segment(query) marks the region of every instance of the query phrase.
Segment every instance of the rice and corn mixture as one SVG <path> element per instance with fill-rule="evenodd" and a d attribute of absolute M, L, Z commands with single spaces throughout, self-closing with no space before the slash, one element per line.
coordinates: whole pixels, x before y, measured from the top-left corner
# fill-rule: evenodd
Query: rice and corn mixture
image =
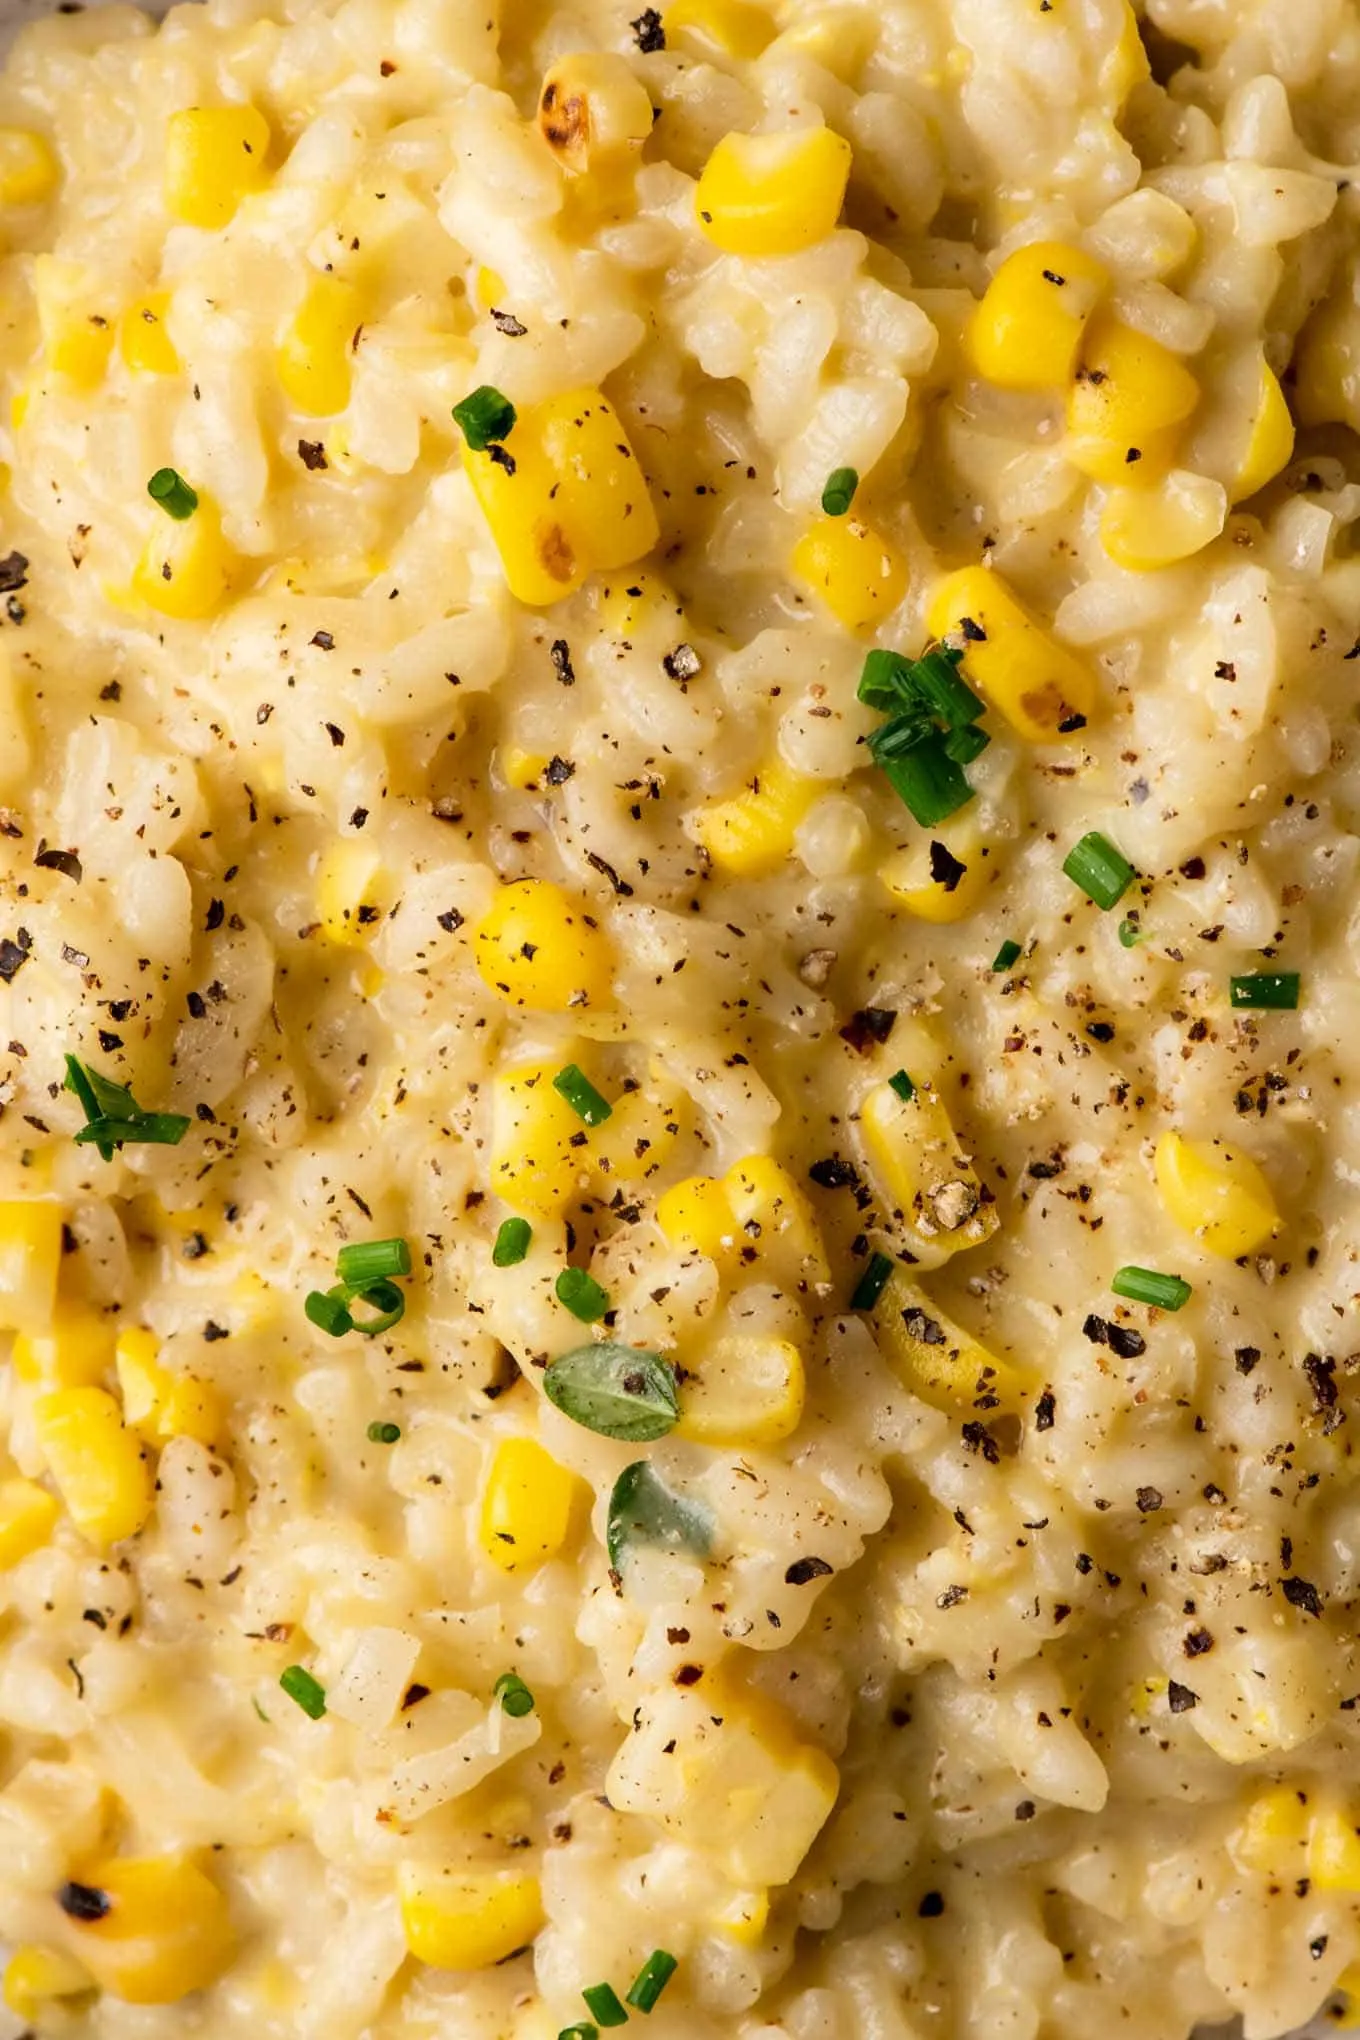
<path fill-rule="evenodd" d="M 53 17 L 23 34 L 0 81 L 0 1328 L 0 1937 L 7 1950 L 0 2032 L 100 2040 L 588 2040 L 624 2022 L 670 2040 L 1167 2040 L 1240 2014 L 1250 2040 L 1360 2007 L 1360 1500 L 1353 1480 L 1360 1126 L 1360 640 L 1360 14 L 1351 0 L 948 1 L 670 0 L 208 0 L 155 24 L 123 6 Z"/>

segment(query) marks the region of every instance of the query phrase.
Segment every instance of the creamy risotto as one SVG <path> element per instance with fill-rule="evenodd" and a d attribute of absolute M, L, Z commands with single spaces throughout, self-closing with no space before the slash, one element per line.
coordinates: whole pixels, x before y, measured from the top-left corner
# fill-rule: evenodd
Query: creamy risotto
<path fill-rule="evenodd" d="M 123 6 L 53 16 L 22 35 L 0 80 L 0 1102 L 0 1936 L 8 1953 L 0 2031 L 107 2040 L 588 2040 L 626 2021 L 664 2040 L 1166 2040 L 1239 2015 L 1251 2040 L 1360 2007 L 1360 1506 L 1353 1481 L 1360 1127 L 1360 559 L 1360 13 L 1333 0 L 770 0 L 208 0 L 155 23 Z"/>

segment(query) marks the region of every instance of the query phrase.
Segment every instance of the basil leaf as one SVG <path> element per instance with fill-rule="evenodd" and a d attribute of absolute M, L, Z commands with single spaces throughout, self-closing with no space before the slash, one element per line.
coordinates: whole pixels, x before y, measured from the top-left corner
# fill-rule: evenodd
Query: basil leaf
<path fill-rule="evenodd" d="M 668 1488 L 645 1459 L 630 1464 L 619 1477 L 611 1493 L 607 1519 L 607 1547 L 611 1567 L 618 1572 L 631 1545 L 644 1544 L 674 1551 L 686 1551 L 699 1558 L 706 1558 L 712 1548 L 714 1521 L 711 1510 L 703 1503 L 681 1497 Z"/>
<path fill-rule="evenodd" d="M 659 1354 L 610 1341 L 575 1347 L 552 1362 L 545 1372 L 544 1387 L 551 1402 L 572 1420 L 598 1434 L 628 1442 L 646 1442 L 665 1436 L 679 1419 L 674 1370 Z"/>

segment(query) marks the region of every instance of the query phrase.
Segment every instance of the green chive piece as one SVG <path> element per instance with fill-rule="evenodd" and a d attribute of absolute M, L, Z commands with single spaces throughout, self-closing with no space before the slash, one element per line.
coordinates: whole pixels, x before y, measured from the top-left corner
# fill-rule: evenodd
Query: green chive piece
<path fill-rule="evenodd" d="M 949 731 L 942 740 L 944 753 L 947 758 L 961 765 L 972 762 L 987 749 L 991 741 L 989 734 L 975 724 L 963 724 Z"/>
<path fill-rule="evenodd" d="M 499 1269 L 521 1264 L 526 1257 L 532 1238 L 532 1228 L 527 1220 L 520 1217 L 514 1217 L 504 1220 L 498 1230 L 492 1252 L 493 1265 Z"/>
<path fill-rule="evenodd" d="M 825 514 L 831 517 L 842 517 L 848 513 L 859 485 L 858 471 L 849 466 L 835 469 L 826 480 L 821 499 L 821 506 Z"/>
<path fill-rule="evenodd" d="M 185 1115 L 148 1112 L 138 1104 L 130 1089 L 114 1082 L 68 1053 L 65 1058 L 66 1072 L 63 1085 L 77 1097 L 86 1115 L 87 1124 L 74 1135 L 78 1144 L 94 1144 L 104 1161 L 110 1160 L 115 1149 L 129 1143 L 179 1145 L 191 1122 Z"/>
<path fill-rule="evenodd" d="M 304 1312 L 309 1321 L 334 1338 L 345 1336 L 355 1327 L 342 1289 L 328 1292 L 312 1291 L 307 1294 L 304 1303 Z"/>
<path fill-rule="evenodd" d="M 651 2012 L 678 1966 L 678 1960 L 666 1950 L 657 1949 L 649 1956 L 627 1993 L 627 2003 L 645 2014 Z"/>
<path fill-rule="evenodd" d="M 1130 1265 L 1119 1269 L 1111 1280 L 1113 1293 L 1127 1300 L 1174 1312 L 1180 1310 L 1192 1295 L 1192 1286 L 1181 1277 Z"/>
<path fill-rule="evenodd" d="M 370 1442 L 388 1445 L 396 1443 L 401 1437 L 400 1427 L 393 1422 L 376 1421 L 369 1424 L 366 1435 Z"/>
<path fill-rule="evenodd" d="M 404 1237 L 350 1245 L 341 1248 L 337 1257 L 337 1273 L 341 1281 L 362 1289 L 381 1279 L 396 1276 L 405 1277 L 411 1275 L 411 1260 L 409 1247 Z"/>
<path fill-rule="evenodd" d="M 911 664 L 907 678 L 910 689 L 929 711 L 951 731 L 976 723 L 986 711 L 986 704 L 964 681 L 957 670 L 963 655 L 955 649 L 936 647 Z"/>
<path fill-rule="evenodd" d="M 517 414 L 514 405 L 500 391 L 489 385 L 482 385 L 453 407 L 452 414 L 471 450 L 481 452 L 506 440 L 516 424 Z"/>
<path fill-rule="evenodd" d="M 177 521 L 187 521 L 198 508 L 199 498 L 195 491 L 173 467 L 163 467 L 154 473 L 147 484 L 148 494 L 168 515 Z"/>
<path fill-rule="evenodd" d="M 871 1257 L 860 1278 L 850 1300 L 850 1308 L 859 1311 L 872 1310 L 877 1303 L 892 1273 L 894 1263 L 890 1258 L 880 1252 L 875 1252 Z"/>
<path fill-rule="evenodd" d="M 555 1293 L 559 1301 L 576 1317 L 584 1323 L 594 1323 L 603 1318 L 609 1308 L 608 1293 L 583 1269 L 568 1267 L 560 1272 L 555 1282 Z"/>
<path fill-rule="evenodd" d="M 291 1665 L 280 1674 L 279 1684 L 285 1693 L 313 1720 L 321 1719 L 327 1711 L 325 1689 L 306 1669 L 299 1665 Z"/>
<path fill-rule="evenodd" d="M 514 1718 L 524 1718 L 533 1711 L 535 1706 L 534 1695 L 524 1682 L 513 1672 L 505 1672 L 497 1678 L 493 1690 L 494 1696 L 499 1698 L 503 1712 Z"/>
<path fill-rule="evenodd" d="M 600 2027 L 607 2028 L 619 2026 L 627 2022 L 628 2013 L 610 1984 L 604 1982 L 583 1989 L 582 1996 L 594 2019 Z"/>
<path fill-rule="evenodd" d="M 915 1084 L 905 1070 L 899 1070 L 888 1079 L 889 1086 L 903 1102 L 910 1102 L 915 1094 Z"/>
<path fill-rule="evenodd" d="M 1118 938 L 1121 946 L 1131 950 L 1142 938 L 1143 933 L 1136 919 L 1131 916 L 1121 920 L 1118 930 Z"/>
<path fill-rule="evenodd" d="M 1108 911 L 1117 904 L 1134 880 L 1134 868 L 1116 847 L 1098 832 L 1089 832 L 1075 845 L 1063 863 L 1063 872 L 1103 911 Z"/>
<path fill-rule="evenodd" d="M 593 1128 L 606 1122 L 612 1116 L 612 1107 L 575 1064 L 568 1064 L 552 1078 L 552 1086 L 586 1125 Z"/>
<path fill-rule="evenodd" d="M 592 2023 L 583 2021 L 572 2025 L 559 2031 L 557 2040 L 598 2040 L 598 2028 Z"/>
<path fill-rule="evenodd" d="M 357 1300 L 366 1303 L 376 1315 L 358 1319 L 350 1309 L 352 1328 L 368 1337 L 376 1336 L 394 1327 L 404 1317 L 406 1306 L 405 1294 L 390 1281 L 383 1280 L 357 1288 L 348 1284 L 340 1284 L 329 1294 L 340 1298 L 348 1308 Z"/>
<path fill-rule="evenodd" d="M 1298 972 L 1264 973 L 1235 976 L 1230 979 L 1230 1005 L 1233 1010 L 1296 1010 L 1299 1003 L 1301 978 Z"/>
<path fill-rule="evenodd" d="M 991 968 L 993 972 L 998 973 L 1009 971 L 1022 955 L 1021 945 L 1013 940 L 1008 939 L 1002 945 L 993 961 Z"/>
<path fill-rule="evenodd" d="M 959 764 L 945 754 L 943 739 L 935 732 L 900 756 L 876 756 L 876 761 L 916 821 L 923 827 L 933 827 L 965 807 L 975 795 Z"/>

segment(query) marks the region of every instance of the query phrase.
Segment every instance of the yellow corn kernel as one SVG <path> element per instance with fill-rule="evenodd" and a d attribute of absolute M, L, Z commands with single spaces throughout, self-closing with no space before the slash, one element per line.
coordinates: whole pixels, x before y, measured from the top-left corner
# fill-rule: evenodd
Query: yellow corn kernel
<path fill-rule="evenodd" d="M 1164 1206 L 1172 1221 L 1199 1240 L 1207 1250 L 1224 1258 L 1237 1258 L 1259 1249 L 1279 1229 L 1280 1219 L 1267 1179 L 1250 1157 L 1217 1141 L 1190 1141 L 1171 1129 L 1159 1136 L 1154 1157 L 1155 1180 Z"/>
<path fill-rule="evenodd" d="M 739 795 L 694 811 L 688 818 L 690 831 L 700 846 L 723 871 L 738 877 L 757 876 L 774 869 L 792 853 L 798 827 L 825 788 L 824 783 L 793 772 L 775 756 Z"/>
<path fill-rule="evenodd" d="M 32 1200 L 0 1202 L 0 1329 L 40 1333 L 50 1326 L 55 1305 L 57 1282 L 62 1252 L 63 1208 L 55 1203 Z"/>
<path fill-rule="evenodd" d="M 11 127 L 0 127 L 0 204 L 16 207 L 34 205 L 48 198 L 56 186 L 60 173 L 57 159 L 48 138 L 33 130 Z"/>
<path fill-rule="evenodd" d="M 910 846 L 894 854 L 879 869 L 879 879 L 896 901 L 917 918 L 935 924 L 950 924 L 964 919 L 978 907 L 999 867 L 970 824 L 942 828 L 916 838 Z M 941 860 L 935 846 L 942 845 L 948 856 Z"/>
<path fill-rule="evenodd" d="M 927 626 L 934 636 L 960 643 L 966 655 L 965 676 L 983 692 L 1019 734 L 1035 742 L 1052 743 L 1068 733 L 1064 725 L 1079 728 L 1095 711 L 1095 688 L 1089 669 L 1075 654 L 1052 639 L 1027 612 L 1001 577 L 978 565 L 948 574 L 934 589 L 927 612 Z"/>
<path fill-rule="evenodd" d="M 536 787 L 541 775 L 551 761 L 549 754 L 527 751 L 517 746 L 508 746 L 497 750 L 497 763 L 499 771 L 507 786 L 516 790 L 528 790 Z"/>
<path fill-rule="evenodd" d="M 1111 484 L 1149 480 L 1171 466 L 1180 432 L 1199 402 L 1200 384 L 1179 357 L 1155 340 L 1109 316 L 1094 320 L 1086 335 L 1067 399 L 1066 457 L 1092 478 Z"/>
<path fill-rule="evenodd" d="M 207 618 L 221 603 L 227 588 L 232 555 L 223 536 L 217 507 L 200 492 L 197 510 L 183 522 L 162 513 L 156 520 L 133 576 L 133 590 L 149 608 L 181 621 Z"/>
<path fill-rule="evenodd" d="M 477 270 L 474 287 L 476 296 L 483 309 L 503 308 L 507 288 L 504 278 L 496 271 L 482 264 Z"/>
<path fill-rule="evenodd" d="M 588 172 L 617 178 L 637 163 L 655 122 L 650 96 L 623 57 L 603 51 L 580 51 L 560 57 L 546 72 L 539 95 L 538 130 L 563 169 L 575 177 Z"/>
<path fill-rule="evenodd" d="M 167 125 L 164 182 L 165 201 L 169 212 L 182 222 L 201 228 L 221 228 L 229 223 L 244 197 L 263 188 L 268 179 L 267 160 L 271 134 L 265 118 L 255 107 L 247 103 L 210 107 L 195 107 L 172 114 Z"/>
<path fill-rule="evenodd" d="M 464 449 L 463 466 L 496 545 L 510 593 L 528 606 L 547 607 L 581 587 L 589 570 L 586 558 L 578 553 L 556 504 L 557 479 L 531 429 L 532 415 L 519 419 L 511 435 L 514 447 L 505 463 L 493 459 L 491 453 Z"/>
<path fill-rule="evenodd" d="M 1308 1874 L 1314 1890 L 1345 1893 L 1360 1897 L 1360 1828 L 1351 1816 L 1335 1805 L 1317 1809 L 1310 1826 L 1308 1840 Z"/>
<path fill-rule="evenodd" d="M 1260 366 L 1258 399 L 1242 460 L 1229 491 L 1229 499 L 1234 505 L 1255 494 L 1286 466 L 1293 453 L 1295 437 L 1294 425 L 1280 383 L 1262 354 Z"/>
<path fill-rule="evenodd" d="M 120 353 L 127 366 L 134 371 L 160 375 L 174 374 L 180 370 L 181 362 L 168 333 L 166 321 L 171 299 L 170 292 L 151 293 L 126 307 L 119 323 L 118 336 Z"/>
<path fill-rule="evenodd" d="M 757 257 L 785 255 L 809 249 L 833 233 L 841 211 L 852 162 L 851 144 L 826 127 L 761 134 L 730 133 L 715 146 L 699 179 L 695 202 L 700 226 L 710 241 L 725 253 Z"/>
<path fill-rule="evenodd" d="M 768 1891 L 755 1889 L 734 1891 L 722 1905 L 709 1915 L 709 1923 L 713 1929 L 742 1946 L 758 1947 L 764 1938 L 769 1921 L 770 1903 Z"/>
<path fill-rule="evenodd" d="M 10 407 L 10 417 L 12 429 L 17 432 L 22 428 L 31 406 L 33 396 L 38 380 L 37 375 L 30 375 L 15 391 L 11 398 Z"/>
<path fill-rule="evenodd" d="M 1267 1788 L 1254 1798 L 1241 1825 L 1229 1836 L 1228 1851 L 1239 1868 L 1291 1876 L 1303 1868 L 1303 1847 L 1308 1838 L 1311 1820 L 1307 1794 L 1296 1788 L 1280 1785 Z"/>
<path fill-rule="evenodd" d="M 186 1436 L 208 1446 L 221 1436 L 223 1416 L 219 1397 L 211 1385 L 189 1375 L 172 1372 L 159 1363 L 160 1342 L 148 1328 L 126 1326 L 116 1338 L 116 1365 L 125 1423 L 153 1444 L 163 1444 L 177 1436 Z"/>
<path fill-rule="evenodd" d="M 788 51 L 808 56 L 844 83 L 852 84 L 875 47 L 878 30 L 873 13 L 866 7 L 836 6 L 817 10 L 790 24 L 779 37 L 779 54 Z"/>
<path fill-rule="evenodd" d="M 561 1549 L 569 1533 L 573 1502 L 579 1486 L 575 1476 L 559 1465 L 539 1443 L 528 1437 L 510 1437 L 497 1443 L 483 1492 L 477 1540 L 487 1557 L 507 1574 L 535 1569 Z"/>
<path fill-rule="evenodd" d="M 932 1085 L 919 1081 L 907 1100 L 885 1081 L 866 1094 L 860 1109 L 860 1126 L 869 1163 L 877 1186 L 891 1203 L 893 1218 L 908 1230 L 918 1261 L 934 1267 L 957 1252 L 984 1243 L 995 1231 L 999 1222 L 994 1202 L 989 1201 L 967 1155 L 963 1154 L 947 1110 Z"/>
<path fill-rule="evenodd" d="M 559 1012 L 606 1005 L 611 997 L 613 962 L 610 940 L 581 903 L 549 880 L 527 879 L 503 884 L 473 935 L 474 959 L 485 984 L 512 1005 Z"/>
<path fill-rule="evenodd" d="M 17 1948 L 5 1968 L 3 1980 L 3 2002 L 25 2024 L 36 2023 L 52 2000 L 80 1995 L 95 1988 L 94 1979 L 82 1964 L 64 1950 L 37 1944 L 26 1944 Z"/>
<path fill-rule="evenodd" d="M 112 1361 L 115 1332 L 111 1320 L 86 1306 L 58 1303 L 47 1331 L 20 1333 L 15 1338 L 11 1357 L 19 1379 L 50 1389 L 99 1384 Z"/>
<path fill-rule="evenodd" d="M 84 1387 L 56 1391 L 40 1399 L 35 1410 L 36 1437 L 65 1506 L 77 1528 L 94 1543 L 107 1547 L 137 1533 L 150 1515 L 153 1496 L 151 1474 L 139 1439 L 124 1426 L 116 1400 L 102 1388 Z"/>
<path fill-rule="evenodd" d="M 398 1868 L 398 1887 L 401 1916 L 408 1950 L 416 1959 L 432 1967 L 460 1971 L 488 1968 L 534 1941 L 544 1921 L 539 1880 L 512 1870 L 473 1870 L 406 1862 Z"/>
<path fill-rule="evenodd" d="M 103 378 L 114 336 L 114 324 L 99 297 L 100 280 L 85 263 L 41 253 L 33 258 L 32 280 L 44 361 L 47 369 L 63 377 L 77 389 L 92 390 Z"/>
<path fill-rule="evenodd" d="M 351 345 L 361 320 L 360 295 L 353 285 L 332 275 L 318 274 L 310 278 L 300 304 L 280 342 L 277 359 L 280 384 L 294 407 L 308 417 L 327 417 L 346 409 L 351 394 Z"/>
<path fill-rule="evenodd" d="M 872 1315 L 878 1346 L 911 1393 L 937 1409 L 968 1414 L 997 1409 L 1013 1410 L 1023 1398 L 1023 1383 L 1014 1366 L 989 1351 L 947 1315 L 899 1267 L 890 1275 Z"/>
<path fill-rule="evenodd" d="M 669 1245 L 678 1252 L 718 1261 L 726 1259 L 737 1246 L 737 1222 L 723 1184 L 711 1177 L 695 1176 L 675 1184 L 658 1199 L 654 1217 Z"/>
<path fill-rule="evenodd" d="M 1059 242 L 1035 242 L 1016 250 L 1000 264 L 970 319 L 965 335 L 965 351 L 976 374 L 1002 388 L 1035 391 L 1063 386 L 1071 376 L 1088 319 L 1108 286 L 1110 274 L 1100 262 L 1077 247 Z"/>
<path fill-rule="evenodd" d="M 1145 573 L 1169 566 L 1202 550 L 1223 531 L 1229 502 L 1223 486 L 1207 477 L 1177 468 L 1153 488 L 1112 489 L 1100 514 L 1100 539 L 1107 556 L 1121 568 Z"/>
<path fill-rule="evenodd" d="M 674 1085 L 663 1078 L 650 1077 L 645 1086 L 626 1092 L 614 1104 L 610 1119 L 590 1134 L 590 1150 L 599 1173 L 606 1183 L 640 1187 L 650 1183 L 672 1154 L 682 1134 L 693 1126 L 693 1107 Z"/>
<path fill-rule="evenodd" d="M 768 1155 L 753 1154 L 736 1163 L 721 1180 L 736 1221 L 739 1255 L 745 1264 L 753 1252 L 762 1272 L 792 1288 L 820 1287 L 830 1280 L 826 1254 L 813 1206 L 785 1167 Z"/>
<path fill-rule="evenodd" d="M 1150 63 L 1142 40 L 1138 18 L 1128 0 L 1124 0 L 1123 17 L 1119 36 L 1113 48 L 1101 64 L 1098 79 L 1101 96 L 1117 111 L 1122 107 L 1135 87 L 1150 77 Z"/>
<path fill-rule="evenodd" d="M 224 1894 L 187 1854 L 111 1859 L 81 1867 L 78 1881 L 104 1894 L 110 1903 L 102 1918 L 67 1922 L 66 1937 L 101 1989 L 127 2003 L 151 2005 L 173 2003 L 211 1984 L 226 1969 L 236 1942 Z"/>
<path fill-rule="evenodd" d="M 790 561 L 793 574 L 824 603 L 836 619 L 851 631 L 869 630 L 880 624 L 902 603 L 910 580 L 906 559 L 891 541 L 859 518 L 848 517 L 819 519 L 797 542 Z"/>
<path fill-rule="evenodd" d="M 0 1570 L 8 1569 L 48 1542 L 60 1512 L 56 1498 L 45 1489 L 33 1482 L 19 1478 L 0 1480 Z"/>
<path fill-rule="evenodd" d="M 385 892 L 380 854 L 370 843 L 358 838 L 344 837 L 335 839 L 319 856 L 315 876 L 316 909 L 322 932 L 333 943 L 361 947 L 382 923 Z"/>
<path fill-rule="evenodd" d="M 775 25 L 765 8 L 750 4 L 750 0 L 670 0 L 665 16 L 666 34 L 686 34 L 704 51 L 751 61 L 759 57 L 774 38 Z"/>
<path fill-rule="evenodd" d="M 490 1162 L 490 1188 L 512 1208 L 545 1217 L 558 1215 L 576 1193 L 588 1165 L 585 1151 L 571 1144 L 583 1130 L 578 1116 L 554 1088 L 551 1080 L 562 1065 L 558 1061 L 521 1064 L 496 1073 L 492 1081 Z"/>
<path fill-rule="evenodd" d="M 681 1398 L 682 1410 L 677 1435 L 705 1444 L 738 1449 L 757 1449 L 777 1443 L 795 1433 L 802 1418 L 806 1392 L 805 1370 L 799 1348 L 787 1340 L 755 1335 L 735 1335 L 715 1340 L 698 1361 L 688 1360 Z"/>

